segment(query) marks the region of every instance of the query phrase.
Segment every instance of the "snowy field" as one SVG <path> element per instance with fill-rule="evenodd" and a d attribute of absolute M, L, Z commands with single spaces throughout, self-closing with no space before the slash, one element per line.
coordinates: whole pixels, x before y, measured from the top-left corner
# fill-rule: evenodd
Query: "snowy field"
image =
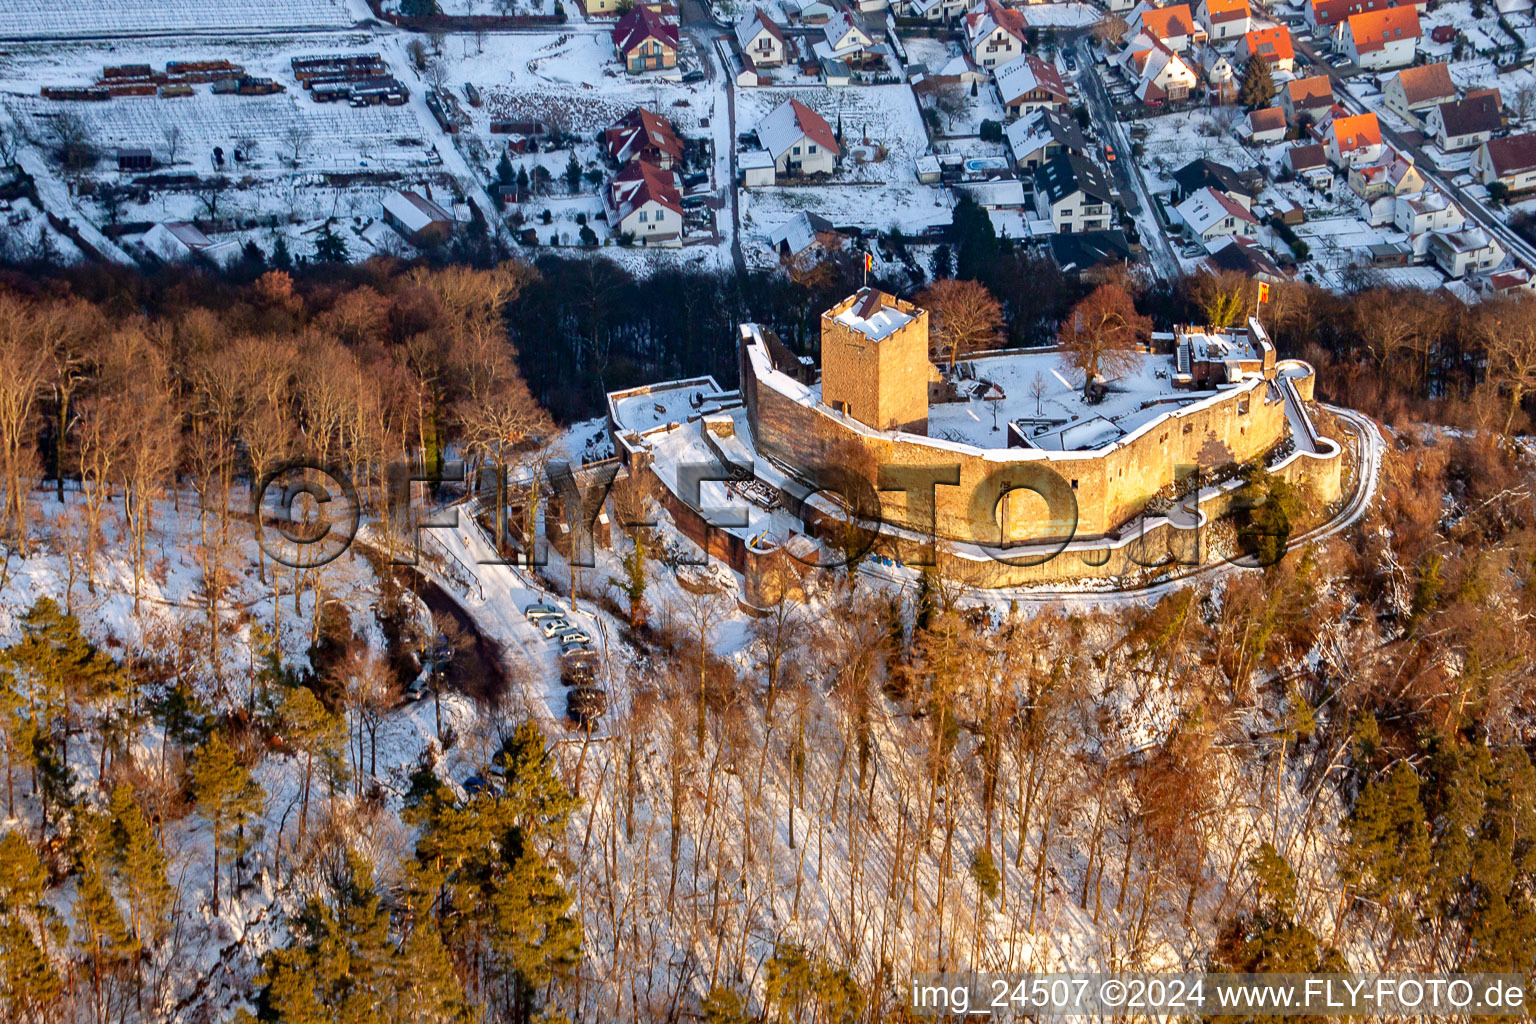
<path fill-rule="evenodd" d="M 362 0 L 160 0 L 49 0 L 33 3 L 8 2 L 0 5 L 0 38 L 59 38 L 121 36 L 130 34 L 223 31 L 276 31 L 301 28 L 346 27 L 368 15 Z"/>
<path fill-rule="evenodd" d="M 120 98 L 106 103 L 69 105 L 68 109 L 86 122 L 98 147 L 109 152 L 115 146 L 142 146 L 151 149 L 161 162 L 170 162 L 170 132 L 177 131 L 177 162 L 211 173 L 210 153 L 215 145 L 231 153 L 237 139 L 253 140 L 257 167 L 287 165 L 297 146 L 299 170 L 349 171 L 372 166 L 404 167 L 424 164 L 429 145 L 422 125 L 411 107 L 352 108 L 342 104 L 318 104 L 292 92 L 267 96 L 216 96 L 202 89 L 192 96 L 165 101 L 151 97 Z M 50 121 L 65 105 L 33 96 L 7 97 L 6 104 L 27 133 L 36 138 L 47 138 Z"/>

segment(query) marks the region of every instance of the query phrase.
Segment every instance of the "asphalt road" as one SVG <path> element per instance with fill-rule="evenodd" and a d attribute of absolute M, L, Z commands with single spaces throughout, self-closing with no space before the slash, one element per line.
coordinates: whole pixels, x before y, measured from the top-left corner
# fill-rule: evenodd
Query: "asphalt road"
<path fill-rule="evenodd" d="M 1398 150 L 1412 156 L 1416 166 L 1427 182 L 1436 186 L 1460 206 L 1468 216 L 1496 238 L 1505 249 L 1526 264 L 1536 267 L 1536 248 L 1517 235 L 1503 220 L 1487 208 L 1485 204 L 1436 170 L 1418 142 L 1393 129 L 1384 118 L 1378 117 L 1383 139 Z M 1369 110 L 1346 89 L 1350 77 L 1322 60 L 1308 39 L 1293 34 L 1295 49 L 1306 56 L 1320 73 L 1327 74 L 1334 87 L 1335 98 L 1355 114 Z"/>
<path fill-rule="evenodd" d="M 1142 219 L 1144 243 L 1153 272 L 1160 279 L 1173 280 L 1182 275 L 1182 265 L 1170 245 L 1158 204 L 1154 201 L 1138 163 L 1132 157 L 1133 150 L 1100 75 L 1098 63 L 1085 47 L 1079 47 L 1081 71 L 1077 77 L 1086 84 L 1083 91 L 1093 122 L 1098 125 L 1101 134 L 1115 150 L 1117 159 L 1110 164 L 1110 172 L 1117 185 L 1122 201 L 1134 216 L 1145 208 L 1157 230 L 1153 233 L 1146 230 L 1147 219 Z"/>

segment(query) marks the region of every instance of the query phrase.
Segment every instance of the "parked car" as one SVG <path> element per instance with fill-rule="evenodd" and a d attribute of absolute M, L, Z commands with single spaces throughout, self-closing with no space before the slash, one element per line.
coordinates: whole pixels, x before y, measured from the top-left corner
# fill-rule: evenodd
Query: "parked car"
<path fill-rule="evenodd" d="M 1064 57 L 1064 62 L 1066 69 L 1070 72 L 1076 72 L 1078 69 L 1077 60 L 1069 54 Z"/>
<path fill-rule="evenodd" d="M 545 638 L 551 638 L 560 633 L 572 628 L 572 624 L 566 619 L 559 617 L 543 619 L 539 624 Z"/>
<path fill-rule="evenodd" d="M 556 634 L 557 639 L 564 645 L 585 645 L 592 643 L 592 636 L 584 630 L 577 627 L 572 627 L 567 630 Z"/>
<path fill-rule="evenodd" d="M 705 72 L 700 69 L 694 69 L 684 73 L 681 79 L 682 83 L 694 83 L 704 81 L 707 77 Z"/>
<path fill-rule="evenodd" d="M 589 686 L 577 686 L 568 692 L 567 705 L 567 714 L 571 721 L 580 726 L 589 727 L 606 712 L 606 691 L 600 688 Z"/>
<path fill-rule="evenodd" d="M 528 618 L 535 621 L 545 618 L 561 617 L 565 614 L 563 610 L 555 606 L 540 603 L 527 606 L 525 613 Z"/>

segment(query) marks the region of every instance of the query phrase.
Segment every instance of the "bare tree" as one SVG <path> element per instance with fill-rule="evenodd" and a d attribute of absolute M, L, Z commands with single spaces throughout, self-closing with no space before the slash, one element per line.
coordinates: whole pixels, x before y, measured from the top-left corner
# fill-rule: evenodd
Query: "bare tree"
<path fill-rule="evenodd" d="M 183 134 L 181 125 L 173 123 L 168 123 L 162 127 L 162 140 L 166 148 L 168 163 L 173 165 L 177 162 Z"/>
<path fill-rule="evenodd" d="M 964 89 L 955 83 L 938 88 L 933 94 L 933 108 L 939 113 L 945 117 L 949 128 L 953 129 L 955 119 L 967 110 L 967 99 Z"/>
<path fill-rule="evenodd" d="M 1125 372 L 1136 366 L 1136 346 L 1151 333 L 1151 320 L 1136 311 L 1130 295 L 1117 285 L 1106 284 L 1098 287 L 1077 305 L 1062 323 L 1058 337 L 1064 362 L 1084 375 L 1084 394 L 1091 393 L 1095 381 L 1102 375 Z"/>
<path fill-rule="evenodd" d="M 449 70 L 447 62 L 440 58 L 430 62 L 425 73 L 426 80 L 434 91 L 441 90 L 448 80 Z"/>
<path fill-rule="evenodd" d="M 1509 437 L 1517 414 L 1526 395 L 1536 389 L 1536 297 L 1523 295 L 1518 298 L 1488 302 L 1479 307 L 1476 328 L 1487 356 L 1489 378 L 1508 395 L 1508 409 L 1502 432 Z"/>
<path fill-rule="evenodd" d="M 939 351 L 948 350 L 950 369 L 954 368 L 959 354 L 991 348 L 998 341 L 1002 327 L 1002 307 L 983 284 L 970 280 L 944 279 L 936 282 L 918 294 L 916 302 L 928 310 L 932 319 L 930 333 Z"/>
<path fill-rule="evenodd" d="M 1043 415 L 1043 398 L 1048 389 L 1048 384 L 1043 372 L 1037 370 L 1030 383 L 1030 393 L 1037 401 L 1037 416 Z"/>
<path fill-rule="evenodd" d="M 311 137 L 311 133 L 302 122 L 296 120 L 285 128 L 282 136 L 290 164 L 294 168 L 298 167 L 303 154 Z"/>

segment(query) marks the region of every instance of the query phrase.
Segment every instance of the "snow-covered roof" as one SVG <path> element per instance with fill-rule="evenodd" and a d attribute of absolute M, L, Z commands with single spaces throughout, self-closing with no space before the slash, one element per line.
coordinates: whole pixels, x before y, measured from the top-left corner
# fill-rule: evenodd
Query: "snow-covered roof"
<path fill-rule="evenodd" d="M 382 201 L 383 209 L 409 231 L 414 233 L 438 223 L 453 223 L 454 217 L 437 203 L 410 190 L 390 192 Z"/>
<path fill-rule="evenodd" d="M 776 250 L 786 246 L 791 255 L 798 254 L 814 244 L 818 233 L 833 231 L 833 226 L 826 219 L 815 214 L 803 211 L 792 218 L 776 227 L 769 234 L 770 245 Z"/>
<path fill-rule="evenodd" d="M 1194 193 L 1176 208 L 1181 218 L 1197 232 L 1203 235 L 1226 218 L 1231 217 L 1240 222 L 1251 224 L 1256 223 L 1255 218 L 1239 204 L 1223 193 L 1208 186 Z"/>
<path fill-rule="evenodd" d="M 878 290 L 866 287 L 860 291 L 854 301 L 845 309 L 833 317 L 834 321 L 859 332 L 872 341 L 880 341 L 889 336 L 913 320 L 913 316 L 894 306 L 885 305 Z"/>
<path fill-rule="evenodd" d="M 999 68 L 994 72 L 996 83 L 1004 103 L 1009 104 L 1037 90 L 1042 90 L 1057 102 L 1066 102 L 1066 91 L 1059 74 L 1054 66 L 1032 54 L 1027 54 Z"/>

